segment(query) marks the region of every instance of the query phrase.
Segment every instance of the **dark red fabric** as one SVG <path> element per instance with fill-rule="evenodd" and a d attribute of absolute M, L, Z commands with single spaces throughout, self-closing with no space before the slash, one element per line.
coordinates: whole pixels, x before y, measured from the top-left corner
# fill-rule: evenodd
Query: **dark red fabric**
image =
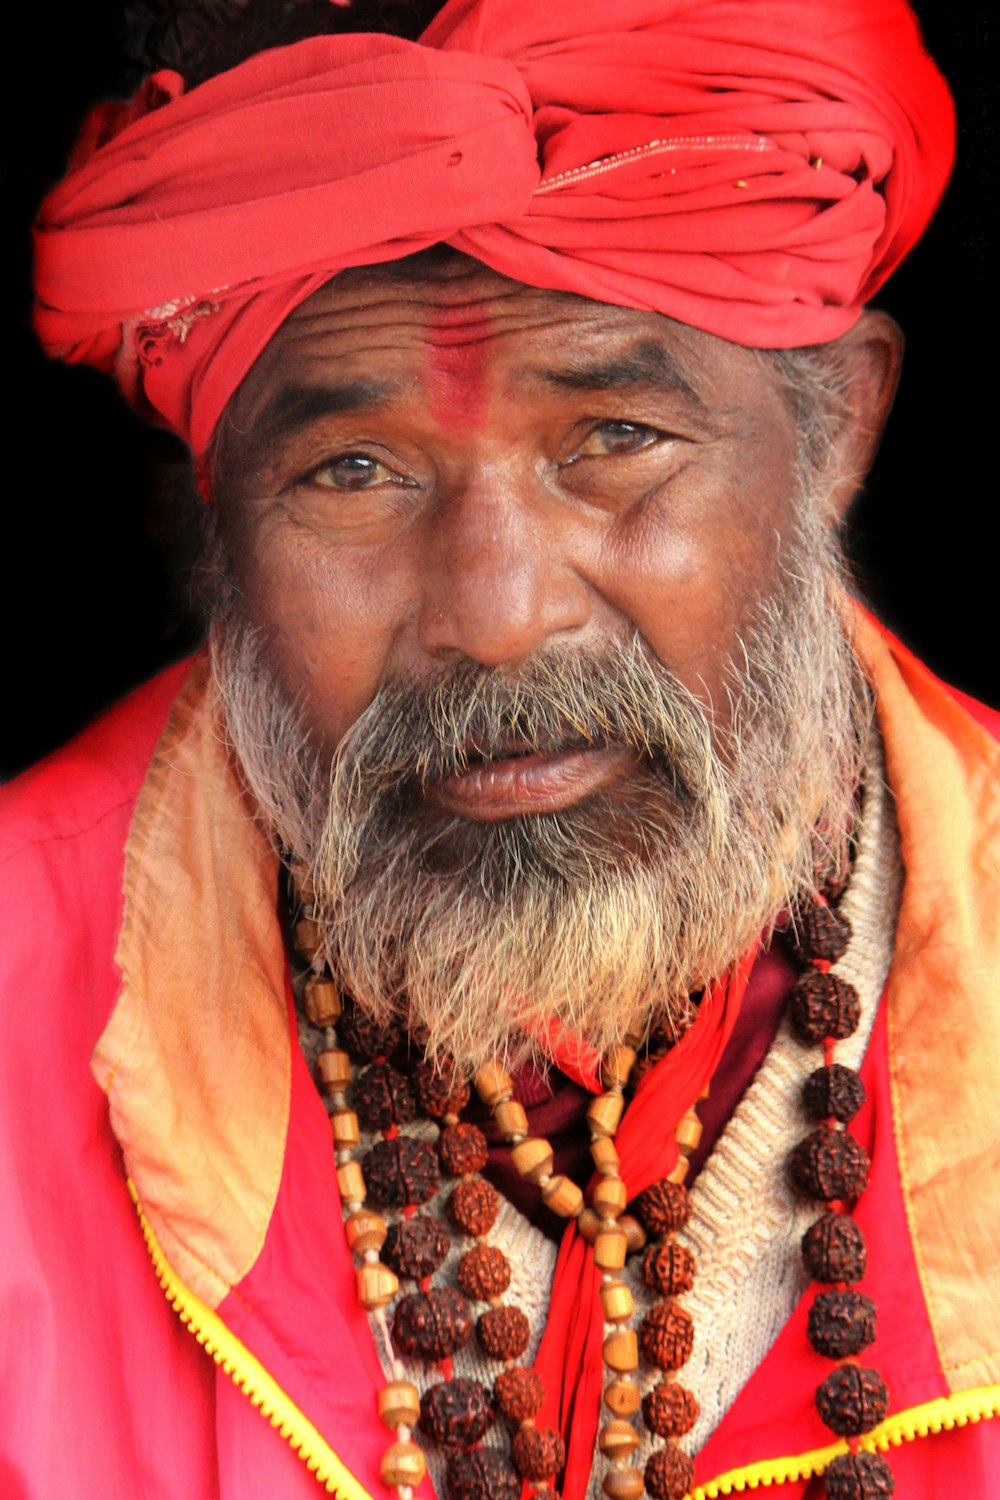
<path fill-rule="evenodd" d="M 778 936 L 769 950 L 761 952 L 753 968 L 736 1023 L 711 1081 L 711 1092 L 697 1107 L 703 1130 L 701 1142 L 690 1158 L 687 1182 L 690 1186 L 757 1071 L 773 1039 L 793 984 L 800 971 Z M 545 1075 L 529 1066 L 514 1075 L 515 1096 L 526 1109 L 529 1135 L 547 1139 L 554 1150 L 554 1172 L 569 1176 L 584 1187 L 593 1170 L 584 1115 L 592 1093 L 554 1068 Z M 490 1154 L 485 1174 L 528 1220 L 554 1240 L 561 1237 L 563 1226 L 542 1201 L 537 1187 L 521 1178 L 513 1163 L 512 1154 L 485 1104 L 469 1112 L 489 1140 Z"/>
<path fill-rule="evenodd" d="M 952 102 L 902 0 L 595 0 L 450 0 L 418 43 L 367 35 L 314 39 L 266 52 L 186 94 L 177 74 L 160 73 L 129 106 L 102 107 L 85 133 L 70 173 L 43 204 L 37 236 L 38 329 L 49 352 L 115 371 L 128 396 L 204 450 L 225 403 L 284 317 L 331 275 L 348 266 L 387 261 L 443 240 L 521 282 L 663 313 L 741 344 L 784 347 L 827 341 L 844 332 L 926 225 L 948 177 L 953 149 Z"/>

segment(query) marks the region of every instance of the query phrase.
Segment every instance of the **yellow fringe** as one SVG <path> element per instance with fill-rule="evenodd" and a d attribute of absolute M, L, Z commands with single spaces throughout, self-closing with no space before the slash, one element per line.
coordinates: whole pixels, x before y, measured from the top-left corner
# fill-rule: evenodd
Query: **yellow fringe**
<path fill-rule="evenodd" d="M 891 1416 L 858 1441 L 861 1449 L 883 1451 L 915 1439 L 1000 1415 L 1000 1385 L 991 1385 L 935 1399 Z M 807 1479 L 823 1473 L 835 1457 L 849 1451 L 846 1441 L 840 1440 L 834 1444 L 802 1454 L 761 1461 L 731 1470 L 693 1489 L 686 1500 L 715 1500 L 720 1497 L 768 1486 Z"/>

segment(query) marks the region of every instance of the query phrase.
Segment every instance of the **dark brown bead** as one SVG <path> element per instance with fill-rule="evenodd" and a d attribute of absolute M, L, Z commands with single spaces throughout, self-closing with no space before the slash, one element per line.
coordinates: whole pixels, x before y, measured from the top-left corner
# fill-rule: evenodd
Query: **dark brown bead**
<path fill-rule="evenodd" d="M 483 1170 L 488 1160 L 488 1145 L 485 1135 L 476 1125 L 469 1123 L 460 1123 L 444 1127 L 438 1142 L 439 1156 L 444 1173 L 449 1176 L 460 1176 L 473 1174 Z"/>
<path fill-rule="evenodd" d="M 806 1080 L 803 1089 L 803 1100 L 806 1111 L 816 1119 L 834 1118 L 845 1124 L 855 1117 L 865 1101 L 865 1087 L 859 1074 L 854 1070 L 837 1063 L 817 1068 Z"/>
<path fill-rule="evenodd" d="M 524 1313 L 512 1304 L 486 1310 L 479 1318 L 476 1324 L 480 1342 L 488 1355 L 496 1359 L 510 1360 L 519 1359 L 527 1347 L 530 1337 L 530 1324 Z"/>
<path fill-rule="evenodd" d="M 436 1444 L 447 1447 L 454 1446 L 467 1447 L 477 1443 L 495 1419 L 489 1393 L 478 1381 L 471 1379 L 454 1379 L 436 1384 L 423 1394 L 420 1405 L 420 1426 Z"/>
<path fill-rule="evenodd" d="M 417 1113 L 416 1097 L 408 1079 L 388 1063 L 373 1063 L 353 1084 L 351 1092 L 352 1104 L 362 1124 L 369 1130 L 384 1131 L 393 1125 L 403 1125 L 413 1120 Z"/>
<path fill-rule="evenodd" d="M 854 1033 L 860 1019 L 860 1007 L 856 989 L 846 981 L 832 974 L 811 970 L 799 977 L 794 986 L 790 1001 L 791 1015 L 796 1028 L 803 1039 L 815 1043 L 821 1043 L 828 1038 L 842 1041 Z"/>
<path fill-rule="evenodd" d="M 452 1193 L 448 1205 L 448 1212 L 454 1222 L 465 1234 L 474 1237 L 488 1233 L 495 1221 L 499 1210 L 498 1194 L 491 1184 L 478 1177 L 459 1182 Z"/>
<path fill-rule="evenodd" d="M 895 1492 L 895 1481 L 888 1462 L 881 1453 L 860 1451 L 856 1453 L 839 1455 L 832 1460 L 825 1474 L 826 1500 L 888 1500 Z"/>
<path fill-rule="evenodd" d="M 797 913 L 795 920 L 795 931 L 791 934 L 792 948 L 802 960 L 819 959 L 834 963 L 846 952 L 851 936 L 850 921 L 828 904 L 816 902 L 805 911 Z"/>
<path fill-rule="evenodd" d="M 694 1462 L 672 1443 L 654 1450 L 648 1459 L 644 1472 L 646 1490 L 653 1500 L 681 1500 L 693 1486 L 694 1476 Z"/>
<path fill-rule="evenodd" d="M 699 1409 L 696 1399 L 690 1391 L 674 1381 L 661 1381 L 643 1398 L 642 1409 L 646 1425 L 655 1435 L 666 1438 L 682 1436 L 692 1429 L 697 1419 Z"/>
<path fill-rule="evenodd" d="M 367 1015 L 354 1005 L 347 1007 L 337 1024 L 338 1041 L 354 1060 L 364 1062 L 391 1054 L 399 1044 L 399 1035 L 395 1025 L 379 1026 Z"/>
<path fill-rule="evenodd" d="M 867 1186 L 870 1164 L 868 1154 L 856 1139 L 847 1132 L 829 1128 L 821 1128 L 811 1134 L 796 1147 L 790 1158 L 790 1175 L 795 1186 L 807 1196 L 826 1201 L 840 1200 L 851 1201 L 857 1199 Z"/>
<path fill-rule="evenodd" d="M 479 1243 L 461 1257 L 456 1270 L 456 1279 L 460 1289 L 472 1301 L 486 1301 L 502 1295 L 508 1289 L 511 1279 L 511 1267 L 504 1253 L 496 1247 Z"/>
<path fill-rule="evenodd" d="M 423 1203 L 435 1195 L 440 1185 L 440 1175 L 436 1151 L 429 1142 L 400 1134 L 392 1139 L 377 1142 L 363 1157 L 362 1168 L 370 1199 L 386 1207 L 399 1208 Z"/>
<path fill-rule="evenodd" d="M 513 1465 L 500 1449 L 481 1446 L 468 1451 L 455 1453 L 448 1460 L 446 1476 L 446 1489 L 448 1500 L 519 1500 L 522 1481 Z"/>
<path fill-rule="evenodd" d="M 692 1317 L 674 1301 L 666 1301 L 651 1309 L 643 1318 L 639 1332 L 639 1341 L 644 1356 L 651 1363 L 664 1370 L 678 1370 L 690 1357 L 693 1348 L 694 1328 Z"/>
<path fill-rule="evenodd" d="M 472 1314 L 467 1302 L 455 1289 L 445 1286 L 436 1286 L 425 1292 L 415 1292 L 402 1297 L 396 1306 L 392 1330 L 393 1341 L 400 1353 L 408 1357 L 417 1357 L 428 1362 L 446 1358 L 465 1346 L 472 1333 Z"/>
<path fill-rule="evenodd" d="M 679 1295 L 692 1289 L 696 1267 L 695 1258 L 689 1250 L 675 1241 L 651 1246 L 647 1249 L 643 1263 L 643 1276 L 647 1285 L 664 1295 Z"/>
<path fill-rule="evenodd" d="M 432 1118 L 439 1119 L 450 1114 L 459 1114 L 469 1102 L 471 1091 L 468 1080 L 462 1077 L 451 1060 L 445 1059 L 437 1063 L 426 1061 L 420 1063 L 414 1071 L 413 1082 L 421 1108 Z"/>
<path fill-rule="evenodd" d="M 635 1206 L 636 1212 L 649 1233 L 656 1235 L 665 1235 L 683 1228 L 689 1220 L 691 1211 L 688 1193 L 683 1185 L 671 1183 L 665 1180 L 653 1184 L 638 1195 Z"/>
<path fill-rule="evenodd" d="M 805 1267 L 811 1278 L 824 1283 L 849 1283 L 859 1281 L 864 1277 L 867 1266 L 867 1253 L 863 1232 L 853 1219 L 843 1214 L 829 1212 L 823 1214 L 805 1233 L 802 1240 L 802 1254 Z"/>
<path fill-rule="evenodd" d="M 807 1327 L 807 1335 L 814 1349 L 823 1356 L 833 1359 L 842 1359 L 855 1355 L 874 1341 L 876 1334 L 876 1307 L 871 1298 L 857 1291 L 829 1291 L 818 1295 L 809 1311 Z"/>
<path fill-rule="evenodd" d="M 566 1459 L 565 1444 L 559 1432 L 550 1427 L 525 1426 L 514 1435 L 512 1446 L 512 1456 L 515 1467 L 524 1478 L 538 1482 L 554 1478 L 564 1467 Z"/>
<path fill-rule="evenodd" d="M 629 1088 L 636 1088 L 644 1076 L 655 1067 L 658 1059 L 649 1053 L 645 1053 L 638 1058 L 629 1075 Z"/>
<path fill-rule="evenodd" d="M 888 1405 L 888 1390 L 878 1371 L 852 1364 L 846 1364 L 833 1371 L 816 1390 L 816 1403 L 819 1414 L 824 1423 L 840 1436 L 856 1436 L 869 1431 L 884 1419 Z"/>
<path fill-rule="evenodd" d="M 534 1416 L 541 1408 L 545 1399 L 544 1385 L 535 1371 L 525 1366 L 514 1366 L 501 1372 L 494 1381 L 494 1398 L 501 1412 L 510 1422 L 518 1424 Z"/>
<path fill-rule="evenodd" d="M 382 1251 L 382 1259 L 397 1275 L 418 1279 L 431 1275 L 442 1265 L 450 1250 L 451 1243 L 444 1227 L 439 1221 L 423 1214 L 418 1214 L 409 1219 L 402 1219 L 390 1227 Z"/>

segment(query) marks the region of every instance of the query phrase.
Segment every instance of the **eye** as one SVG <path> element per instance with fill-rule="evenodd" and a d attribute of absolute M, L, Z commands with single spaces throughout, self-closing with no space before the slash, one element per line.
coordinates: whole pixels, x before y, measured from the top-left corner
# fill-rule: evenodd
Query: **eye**
<path fill-rule="evenodd" d="M 402 478 L 383 463 L 367 454 L 359 452 L 349 452 L 326 461 L 309 476 L 311 482 L 325 488 L 353 491 L 361 490 L 387 483 L 403 483 Z"/>
<path fill-rule="evenodd" d="M 580 458 L 626 456 L 651 446 L 660 440 L 663 435 L 658 430 L 642 424 L 623 421 L 605 421 L 594 427 L 568 461 L 572 462 Z"/>

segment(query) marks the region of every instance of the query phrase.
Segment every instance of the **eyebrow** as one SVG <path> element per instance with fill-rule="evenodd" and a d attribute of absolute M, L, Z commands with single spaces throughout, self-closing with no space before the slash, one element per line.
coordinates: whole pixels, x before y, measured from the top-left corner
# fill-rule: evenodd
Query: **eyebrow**
<path fill-rule="evenodd" d="M 645 340 L 620 354 L 607 358 L 592 360 L 572 358 L 563 369 L 537 369 L 532 372 L 533 378 L 556 388 L 580 391 L 609 390 L 642 386 L 647 386 L 679 396 L 706 414 L 708 407 L 689 377 L 672 354 L 655 340 Z"/>
<path fill-rule="evenodd" d="M 292 385 L 282 388 L 266 405 L 257 424 L 258 429 L 271 440 L 287 438 L 317 421 L 327 417 L 363 411 L 383 404 L 401 392 L 403 388 L 399 383 L 359 379 L 334 385 Z"/>

